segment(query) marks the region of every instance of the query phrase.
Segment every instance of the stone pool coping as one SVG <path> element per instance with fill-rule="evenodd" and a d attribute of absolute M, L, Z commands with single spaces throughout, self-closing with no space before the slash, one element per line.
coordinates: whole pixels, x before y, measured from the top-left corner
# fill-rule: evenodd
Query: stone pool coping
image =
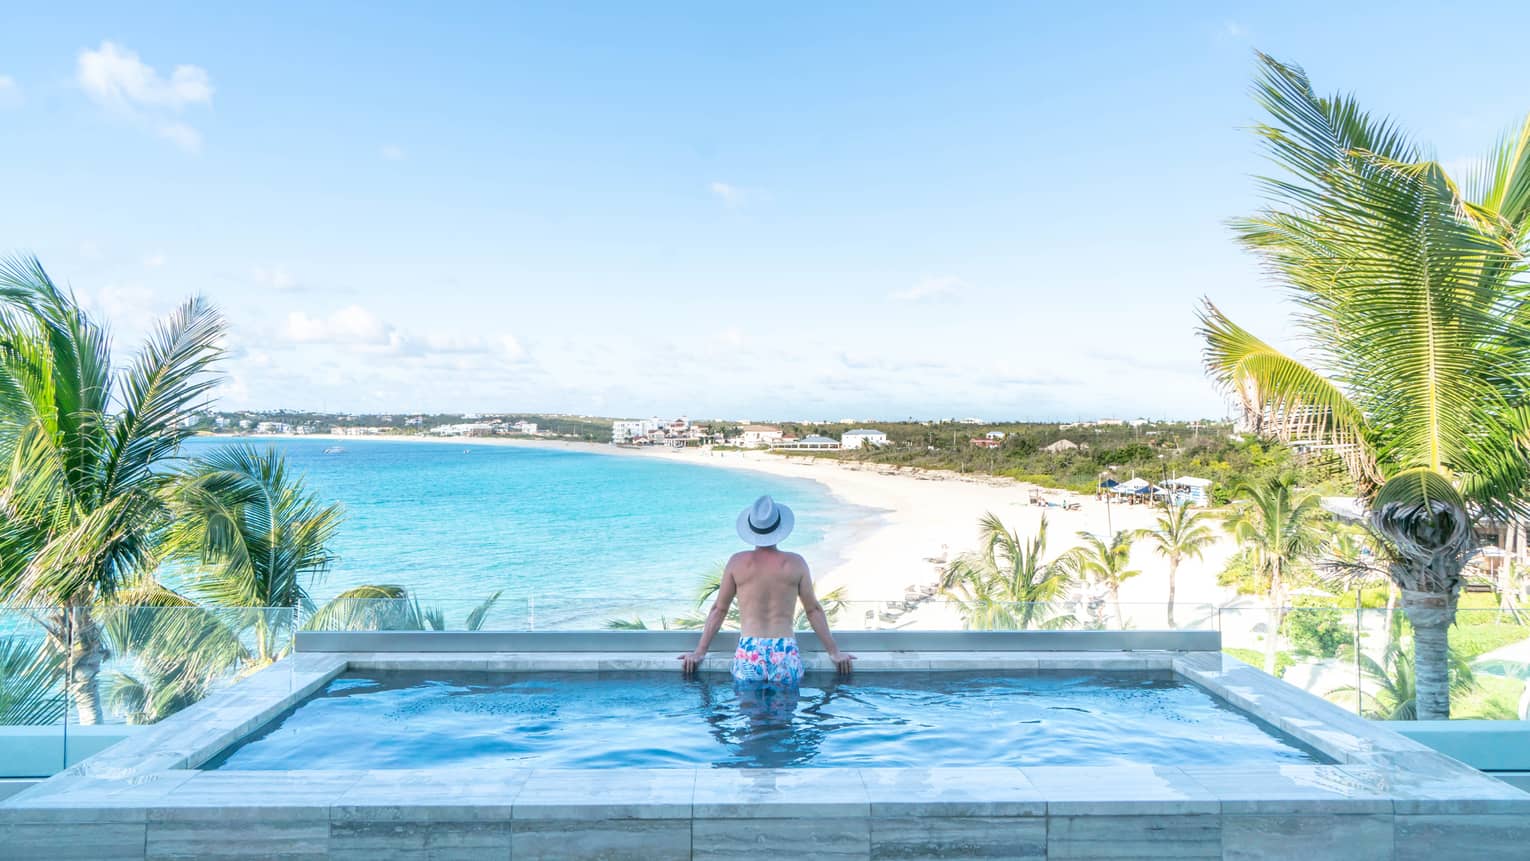
<path fill-rule="evenodd" d="M 130 858 L 247 856 L 416 857 L 731 857 L 763 847 L 821 857 L 1074 857 L 1086 855 L 1201 857 L 1415 858 L 1508 857 L 1530 839 L 1530 795 L 1217 652 L 1081 652 L 904 651 L 861 654 L 857 672 L 1070 670 L 1174 674 L 1279 728 L 1334 760 L 1332 765 L 725 769 L 442 769 L 403 771 L 198 771 L 194 769 L 347 670 L 412 669 L 593 672 L 676 671 L 672 653 L 584 652 L 519 653 L 300 652 L 0 804 L 0 845 L 10 857 Z M 702 671 L 726 672 L 727 654 L 713 654 Z M 826 656 L 809 652 L 810 670 L 828 670 Z"/>

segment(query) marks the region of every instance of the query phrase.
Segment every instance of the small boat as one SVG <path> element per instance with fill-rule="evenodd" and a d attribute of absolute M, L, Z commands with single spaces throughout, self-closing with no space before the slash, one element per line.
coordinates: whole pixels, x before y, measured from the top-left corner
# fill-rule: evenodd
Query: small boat
<path fill-rule="evenodd" d="M 329 455 L 345 453 L 345 449 L 341 446 L 330 446 L 323 449 L 323 454 Z"/>

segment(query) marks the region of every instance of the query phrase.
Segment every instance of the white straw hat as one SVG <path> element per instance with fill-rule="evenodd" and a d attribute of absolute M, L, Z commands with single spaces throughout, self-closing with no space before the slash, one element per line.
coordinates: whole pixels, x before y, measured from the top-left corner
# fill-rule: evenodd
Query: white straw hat
<path fill-rule="evenodd" d="M 775 503 L 768 494 L 760 497 L 750 506 L 742 511 L 737 520 L 737 530 L 740 537 L 745 543 L 760 547 L 776 545 L 787 537 L 794 527 L 794 514 L 787 506 Z"/>

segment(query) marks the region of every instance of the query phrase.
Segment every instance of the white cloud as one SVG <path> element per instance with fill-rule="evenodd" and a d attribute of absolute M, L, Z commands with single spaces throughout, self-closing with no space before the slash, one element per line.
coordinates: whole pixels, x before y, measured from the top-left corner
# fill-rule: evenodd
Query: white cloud
<path fill-rule="evenodd" d="M 155 268 L 163 266 L 167 261 L 166 255 L 161 252 L 155 252 L 145 256 L 143 260 L 143 266 L 151 268 Z"/>
<path fill-rule="evenodd" d="M 325 316 L 315 316 L 303 311 L 290 312 L 280 333 L 281 339 L 291 344 L 345 347 L 360 353 L 384 353 L 406 363 L 442 364 L 467 369 L 478 367 L 484 362 L 519 364 L 529 361 L 527 350 L 513 335 L 504 334 L 491 338 L 455 333 L 429 333 L 422 335 L 407 333 L 362 306 L 353 304 Z"/>
<path fill-rule="evenodd" d="M 289 312 L 282 334 L 286 341 L 296 343 L 316 343 L 369 346 L 388 346 L 396 342 L 398 335 L 395 329 L 368 310 L 358 305 L 350 305 L 324 317 L 314 317 L 302 311 Z"/>
<path fill-rule="evenodd" d="M 948 300 L 955 298 L 967 287 L 958 277 L 948 275 L 923 278 L 909 288 L 893 292 L 890 297 L 895 300 L 907 302 L 926 302 Z"/>
<path fill-rule="evenodd" d="M 137 54 L 110 41 L 103 41 L 97 50 L 83 49 L 78 56 L 76 79 L 81 88 L 93 101 L 116 114 L 129 118 L 189 151 L 199 150 L 202 136 L 196 129 L 174 118 L 188 106 L 210 105 L 214 91 L 209 74 L 199 66 L 178 64 L 167 77 L 142 61 Z"/>
<path fill-rule="evenodd" d="M 194 153 L 200 151 L 202 140 L 200 132 L 185 123 L 176 122 L 161 126 L 158 130 L 159 135 L 175 144 L 185 151 Z"/>
<path fill-rule="evenodd" d="M 730 207 L 738 205 L 742 199 L 742 194 L 741 190 L 730 184 L 719 181 L 712 181 L 708 187 L 712 193 Z"/>
<path fill-rule="evenodd" d="M 275 290 L 291 290 L 299 287 L 291 275 L 284 267 L 278 266 L 265 267 L 257 266 L 252 271 L 252 276 L 256 283 Z"/>
<path fill-rule="evenodd" d="M 724 345 L 730 347 L 739 347 L 743 345 L 745 340 L 743 332 L 738 327 L 728 327 L 718 334 L 718 340 Z"/>
<path fill-rule="evenodd" d="M 519 340 L 512 335 L 506 334 L 501 337 L 499 347 L 507 358 L 513 361 L 521 361 L 527 357 L 527 353 L 524 347 Z"/>
<path fill-rule="evenodd" d="M 21 88 L 14 78 L 8 75 L 0 75 L 0 107 L 11 107 L 21 104 L 23 97 Z"/>
<path fill-rule="evenodd" d="M 405 156 L 405 152 L 400 146 L 393 144 L 383 145 L 380 151 L 380 155 L 384 160 L 393 161 L 398 161 L 403 160 Z"/>
<path fill-rule="evenodd" d="M 735 209 L 764 200 L 768 200 L 770 196 L 767 190 L 759 188 L 746 187 L 721 181 L 711 181 L 707 187 L 708 191 L 728 208 Z"/>

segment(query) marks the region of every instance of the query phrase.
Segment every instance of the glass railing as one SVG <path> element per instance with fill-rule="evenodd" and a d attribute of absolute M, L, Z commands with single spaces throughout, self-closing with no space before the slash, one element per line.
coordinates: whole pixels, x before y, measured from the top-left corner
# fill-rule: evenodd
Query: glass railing
<path fill-rule="evenodd" d="M 1224 651 L 1295 686 L 1373 719 L 1402 720 L 1414 718 L 1413 632 L 1403 608 L 1288 607 L 1277 610 L 1266 607 L 1232 606 L 1219 609 Z M 1449 632 L 1452 719 L 1530 719 L 1530 612 L 1505 609 L 1460 609 Z"/>
<path fill-rule="evenodd" d="M 129 736 L 136 727 L 156 723 L 251 674 L 271 666 L 291 652 L 298 614 L 293 609 L 128 606 L 118 605 L 67 608 L 0 606 L 0 777 L 48 776 Z M 272 669 L 290 685 L 291 669 Z"/>
<path fill-rule="evenodd" d="M 60 608 L 0 605 L 0 779 L 46 777 L 66 767 L 69 761 L 70 700 L 67 695 L 65 662 L 72 649 L 68 617 Z"/>
<path fill-rule="evenodd" d="M 340 599 L 326 604 L 300 621 L 303 630 L 338 631 L 405 631 L 700 630 L 711 605 L 682 597 L 640 600 L 614 598 L 561 596 L 557 599 L 502 598 L 489 607 L 475 600 L 419 601 L 411 599 Z M 903 598 L 877 601 L 823 600 L 832 628 L 843 630 L 913 630 L 934 631 L 1046 629 L 1099 630 L 1214 630 L 1219 618 L 1215 605 L 1177 603 L 1171 611 L 1165 604 L 1115 602 L 1100 599 L 1026 603 L 962 600 L 938 594 L 914 594 Z M 807 619 L 799 613 L 797 628 L 808 630 Z M 736 610 L 725 627 L 737 628 Z"/>

